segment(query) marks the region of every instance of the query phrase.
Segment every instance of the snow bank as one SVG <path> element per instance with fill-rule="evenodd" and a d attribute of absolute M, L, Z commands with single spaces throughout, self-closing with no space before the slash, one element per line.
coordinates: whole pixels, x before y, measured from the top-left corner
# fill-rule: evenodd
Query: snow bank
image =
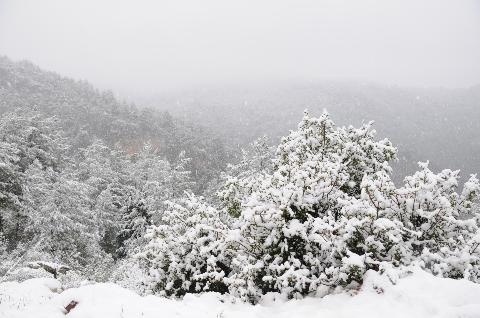
<path fill-rule="evenodd" d="M 54 318 L 56 312 L 62 313 L 62 308 L 55 304 L 54 299 L 61 290 L 61 285 L 57 280 L 49 278 L 34 278 L 21 283 L 15 282 L 5 282 L 0 284 L 0 318 L 22 318 L 27 317 L 44 318 Z"/>
<path fill-rule="evenodd" d="M 321 298 L 308 298 L 300 300 L 280 301 L 267 296 L 261 304 L 254 306 L 238 302 L 233 304 L 220 295 L 212 293 L 200 295 L 188 295 L 181 301 L 152 296 L 142 297 L 130 291 L 113 284 L 95 284 L 67 290 L 57 295 L 59 284 L 56 280 L 35 279 L 19 283 L 0 283 L 0 318 L 25 318 L 29 317 L 44 318 L 68 317 L 75 318 L 144 318 L 173 317 L 184 318 L 223 317 L 227 318 L 264 317 L 286 318 L 305 317 L 339 318 L 344 317 L 387 317 L 391 318 L 400 317 L 418 318 L 441 317 L 449 318 L 456 317 L 471 318 L 480 317 L 480 285 L 464 280 L 455 280 L 435 277 L 420 270 L 414 270 L 412 274 L 399 280 L 396 285 L 392 285 L 386 277 L 373 272 L 369 273 L 362 289 L 354 295 L 345 293 L 332 295 Z M 65 307 L 73 300 L 79 303 L 65 316 Z"/>

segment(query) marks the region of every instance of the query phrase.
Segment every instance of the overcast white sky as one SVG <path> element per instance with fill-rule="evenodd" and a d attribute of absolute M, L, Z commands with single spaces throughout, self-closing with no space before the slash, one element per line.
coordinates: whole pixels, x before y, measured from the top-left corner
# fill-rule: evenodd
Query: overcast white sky
<path fill-rule="evenodd" d="M 358 79 L 398 85 L 464 87 L 480 83 L 480 0 L 428 0 L 422 1 L 352 0 L 316 1 L 248 0 L 191 0 L 152 1 L 144 0 L 0 0 L 0 54 L 16 59 L 28 59 L 46 69 L 77 78 L 87 79 L 103 88 L 110 88 L 122 93 L 148 94 L 165 92 L 173 89 L 241 82 L 252 83 L 296 80 L 337 79 Z"/>

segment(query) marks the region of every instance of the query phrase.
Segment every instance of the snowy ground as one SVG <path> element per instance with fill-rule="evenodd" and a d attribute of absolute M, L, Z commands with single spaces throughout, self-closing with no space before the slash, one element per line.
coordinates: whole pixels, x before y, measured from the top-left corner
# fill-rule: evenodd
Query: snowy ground
<path fill-rule="evenodd" d="M 399 280 L 396 285 L 392 285 L 375 273 L 368 275 L 365 285 L 356 295 L 344 294 L 329 295 L 323 298 L 309 298 L 301 300 L 280 301 L 266 300 L 260 305 L 254 306 L 242 303 L 233 304 L 227 301 L 223 301 L 220 295 L 211 293 L 198 296 L 188 295 L 181 301 L 167 299 L 151 296 L 143 297 L 113 284 L 98 284 L 84 286 L 59 293 L 60 285 L 55 279 L 32 279 L 22 283 L 10 282 L 0 284 L 0 318 L 48 318 L 65 317 L 65 307 L 73 300 L 79 304 L 66 315 L 72 318 L 139 318 L 160 317 L 197 318 L 208 317 L 212 318 L 261 317 L 287 318 L 300 317 L 353 317 L 357 318 L 366 317 L 370 318 L 379 317 L 419 317 L 423 318 L 436 317 L 480 317 L 480 286 L 464 280 L 460 281 L 433 277 L 429 274 L 417 270 L 412 274 Z"/>

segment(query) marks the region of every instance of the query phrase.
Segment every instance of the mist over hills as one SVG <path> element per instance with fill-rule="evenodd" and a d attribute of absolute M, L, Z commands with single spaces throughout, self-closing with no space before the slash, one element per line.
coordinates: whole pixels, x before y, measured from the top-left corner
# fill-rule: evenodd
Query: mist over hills
<path fill-rule="evenodd" d="M 225 167 L 227 162 L 234 161 L 239 149 L 261 136 L 268 135 L 274 144 L 291 129 L 295 128 L 305 109 L 317 116 L 326 108 L 338 125 L 358 125 L 363 122 L 373 120 L 379 136 L 389 138 L 399 149 L 399 161 L 395 165 L 395 180 L 400 181 L 403 177 L 416 169 L 418 161 L 430 160 L 434 169 L 446 168 L 460 169 L 463 177 L 480 170 L 480 86 L 463 89 L 425 88 L 405 88 L 368 83 L 331 81 L 257 86 L 232 86 L 186 91 L 175 94 L 135 98 L 139 106 L 119 100 L 110 92 L 101 92 L 87 82 L 77 81 L 43 70 L 28 62 L 14 62 L 6 57 L 0 57 L 0 113 L 23 107 L 37 110 L 50 116 L 57 116 L 76 147 L 84 147 L 97 137 L 112 145 L 119 143 L 127 151 L 136 151 L 143 141 L 151 140 L 157 146 L 161 154 L 173 162 L 182 149 L 192 158 L 191 168 L 204 184 Z"/>
<path fill-rule="evenodd" d="M 185 155 L 191 158 L 188 169 L 192 171 L 198 185 L 198 191 L 224 168 L 230 156 L 222 140 L 213 135 L 206 128 L 172 116 L 167 112 L 138 107 L 116 99 L 111 92 L 100 91 L 87 82 L 74 80 L 41 69 L 28 61 L 14 62 L 6 57 L 0 57 L 0 114 L 22 110 L 37 112 L 46 116 L 54 116 L 68 139 L 72 151 L 89 146 L 95 139 L 99 139 L 111 147 L 118 146 L 128 153 L 139 151 L 145 142 L 151 142 L 158 151 L 158 155 L 175 163 L 181 151 L 185 151 Z"/>
<path fill-rule="evenodd" d="M 373 120 L 380 137 L 388 137 L 399 149 L 399 162 L 395 164 L 395 180 L 399 181 L 417 168 L 417 162 L 429 160 L 434 169 L 448 168 L 461 170 L 463 178 L 480 170 L 480 86 L 463 89 L 425 88 L 405 88 L 367 83 L 326 81 L 315 83 L 270 85 L 251 87 L 233 87 L 199 90 L 141 100 L 141 102 L 163 110 L 167 110 L 176 116 L 207 126 L 229 140 L 232 144 L 243 145 L 260 136 L 267 135 L 272 138 L 274 144 L 291 129 L 295 129 L 304 109 L 317 116 L 326 108 L 338 125 L 358 125 L 362 122 Z"/>

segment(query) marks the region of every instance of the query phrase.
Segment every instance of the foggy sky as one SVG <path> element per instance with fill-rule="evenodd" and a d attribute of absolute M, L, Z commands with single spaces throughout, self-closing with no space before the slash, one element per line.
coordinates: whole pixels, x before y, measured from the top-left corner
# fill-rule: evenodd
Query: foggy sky
<path fill-rule="evenodd" d="M 0 0 L 0 53 L 15 60 L 28 59 L 46 69 L 79 79 L 86 79 L 99 86 L 130 94 L 149 94 L 193 87 L 205 87 L 230 83 L 256 83 L 327 79 L 353 79 L 406 86 L 431 86 L 466 87 L 480 83 L 480 0 L 377 1 L 343 0 L 321 1 L 243 0 L 239 1 L 219 0 L 200 1 L 92 0 Z"/>

